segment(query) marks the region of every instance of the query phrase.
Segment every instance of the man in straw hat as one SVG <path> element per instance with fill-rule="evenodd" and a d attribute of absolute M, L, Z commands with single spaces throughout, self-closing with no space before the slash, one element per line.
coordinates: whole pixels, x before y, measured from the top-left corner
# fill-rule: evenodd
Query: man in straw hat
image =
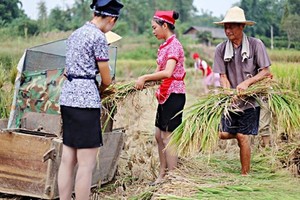
<path fill-rule="evenodd" d="M 269 68 L 271 63 L 264 45 L 261 40 L 252 37 L 246 36 L 243 31 L 246 25 L 251 26 L 255 24 L 255 22 L 246 20 L 243 9 L 236 7 L 232 7 L 227 12 L 224 19 L 219 22 L 213 22 L 216 24 L 224 26 L 224 30 L 228 40 L 221 43 L 216 47 L 213 68 L 214 72 L 219 73 L 221 86 L 224 88 L 235 88 L 239 94 L 240 93 L 247 89 L 252 84 L 269 76 L 270 72 Z M 239 108 L 240 112 L 231 112 L 227 115 L 222 117 L 219 135 L 219 139 L 237 139 L 240 150 L 241 172 L 242 175 L 247 175 L 250 170 L 250 165 L 251 151 L 249 135 L 257 135 L 259 126 L 260 107 L 253 97 L 248 99 L 240 100 L 236 100 L 234 104 L 235 107 Z"/>

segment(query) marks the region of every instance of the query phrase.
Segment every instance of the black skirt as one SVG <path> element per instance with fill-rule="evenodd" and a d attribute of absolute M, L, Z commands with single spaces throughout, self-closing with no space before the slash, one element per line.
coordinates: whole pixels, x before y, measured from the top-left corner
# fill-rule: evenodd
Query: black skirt
<path fill-rule="evenodd" d="M 182 122 L 182 111 L 184 107 L 186 100 L 185 94 L 179 94 L 171 93 L 169 97 L 164 104 L 159 104 L 158 106 L 156 115 L 155 126 L 159 128 L 160 130 L 170 132 L 174 131 Z"/>
<path fill-rule="evenodd" d="M 62 125 L 63 135 L 63 144 L 75 148 L 94 148 L 99 147 L 103 145 L 101 129 L 101 125 L 100 116 L 101 112 L 100 108 L 78 108 L 65 106 L 61 106 Z"/>

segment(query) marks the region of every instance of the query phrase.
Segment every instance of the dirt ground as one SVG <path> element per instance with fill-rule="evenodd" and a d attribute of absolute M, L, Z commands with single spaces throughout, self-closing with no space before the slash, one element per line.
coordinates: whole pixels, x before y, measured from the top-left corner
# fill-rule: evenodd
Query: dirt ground
<path fill-rule="evenodd" d="M 154 89 L 138 93 L 128 99 L 120 105 L 119 104 L 117 114 L 115 117 L 114 128 L 124 127 L 126 129 L 125 136 L 125 145 L 118 162 L 118 168 L 116 178 L 115 176 L 116 181 L 114 184 L 116 187 L 113 193 L 109 192 L 100 192 L 98 198 L 101 199 L 129 199 L 134 196 L 138 196 L 142 191 L 149 190 L 149 192 L 159 189 L 156 187 L 152 187 L 148 186 L 149 183 L 155 180 L 158 174 L 159 165 L 157 149 L 157 145 L 154 136 L 154 131 L 155 129 L 154 124 L 157 102 L 153 95 Z M 187 104 L 192 103 L 195 99 L 194 95 L 188 96 L 187 97 Z M 193 92 L 201 91 L 201 83 L 199 79 L 199 85 L 194 88 Z M 160 190 L 164 193 L 169 193 L 169 192 L 161 187 Z M 180 164 L 181 166 L 184 160 L 180 160 Z M 180 193 L 184 193 L 184 191 L 180 189 Z M 176 193 L 176 189 L 173 187 L 174 192 Z M 171 174 L 169 178 L 173 178 Z"/>

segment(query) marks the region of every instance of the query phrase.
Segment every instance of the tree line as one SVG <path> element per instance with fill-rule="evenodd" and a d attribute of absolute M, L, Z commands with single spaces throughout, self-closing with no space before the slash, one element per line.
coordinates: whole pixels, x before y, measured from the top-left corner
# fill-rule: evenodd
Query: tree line
<path fill-rule="evenodd" d="M 76 0 L 72 6 L 64 8 L 56 7 L 48 11 L 45 0 L 40 0 L 36 6 L 38 7 L 38 19 L 34 20 L 29 18 L 24 11 L 20 0 L 1 0 L 0 7 L 0 37 L 7 35 L 14 37 L 17 36 L 27 37 L 45 32 L 58 31 L 66 31 L 73 30 L 79 27 L 86 21 L 91 19 L 92 12 L 89 7 L 91 0 Z M 294 47 L 298 45 L 300 50 L 300 12 L 299 8 L 300 4 L 300 0 L 240 0 L 236 4 L 245 10 L 246 18 L 254 21 L 258 24 L 245 30 L 247 33 L 253 36 L 258 36 L 267 42 L 272 42 L 271 38 L 284 41 L 287 48 Z M 202 10 L 198 11 L 193 5 L 193 0 L 170 0 L 166 1 L 154 0 L 121 0 L 125 6 L 121 14 L 119 21 L 114 30 L 122 35 L 132 35 L 147 34 L 151 32 L 150 21 L 156 9 L 160 9 L 169 10 L 173 9 L 180 13 L 180 20 L 176 27 L 177 31 L 181 33 L 190 26 L 205 26 L 214 27 L 213 21 L 223 20 L 223 16 L 213 16 L 211 12 Z"/>

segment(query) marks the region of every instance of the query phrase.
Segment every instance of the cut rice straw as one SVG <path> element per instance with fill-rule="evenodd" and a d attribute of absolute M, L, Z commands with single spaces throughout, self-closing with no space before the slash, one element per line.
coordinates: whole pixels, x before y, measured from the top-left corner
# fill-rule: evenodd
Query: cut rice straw
<path fill-rule="evenodd" d="M 173 132 L 168 146 L 175 146 L 176 152 L 180 155 L 185 156 L 197 153 L 201 151 L 206 151 L 210 152 L 215 149 L 218 141 L 219 126 L 222 115 L 228 117 L 229 112 L 242 112 L 233 102 L 240 100 L 244 101 L 249 97 L 255 98 L 260 105 L 261 103 L 261 97 L 264 96 L 268 98 L 268 104 L 274 118 L 273 122 L 278 126 L 283 128 L 287 133 L 291 134 L 300 129 L 300 96 L 298 92 L 281 89 L 280 85 L 273 80 L 268 78 L 267 78 L 252 85 L 245 91 L 243 93 L 237 94 L 236 90 L 219 88 L 213 91 L 215 92 L 200 97 L 200 99 L 194 104 L 188 107 L 183 110 L 184 118 L 180 126 L 177 127 Z"/>
<path fill-rule="evenodd" d="M 103 132 L 105 130 L 109 120 L 113 120 L 114 115 L 116 111 L 118 104 L 120 103 L 128 97 L 142 91 L 135 88 L 135 82 L 131 81 L 131 82 L 120 83 L 116 83 L 111 85 L 101 94 L 101 98 L 102 108 L 104 112 L 108 116 L 103 125 L 102 128 Z M 144 88 L 144 89 L 149 90 L 153 88 L 155 86 L 159 84 L 159 82 L 155 81 L 150 81 L 145 83 Z"/>

